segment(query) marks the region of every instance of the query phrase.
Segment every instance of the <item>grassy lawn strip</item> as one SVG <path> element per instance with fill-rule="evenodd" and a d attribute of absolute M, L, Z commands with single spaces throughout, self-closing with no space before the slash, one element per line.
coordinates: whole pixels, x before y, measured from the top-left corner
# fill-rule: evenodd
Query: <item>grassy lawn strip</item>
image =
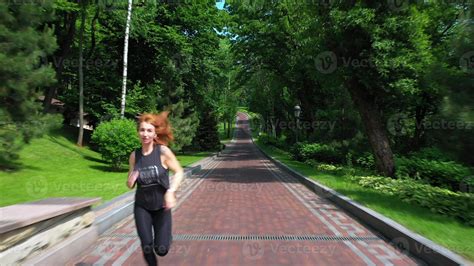
<path fill-rule="evenodd" d="M 474 228 L 465 225 L 452 218 L 439 215 L 431 212 L 427 209 L 418 206 L 414 206 L 401 201 L 395 196 L 384 194 L 376 190 L 364 188 L 353 182 L 342 174 L 317 171 L 310 166 L 303 163 L 292 160 L 288 153 L 273 147 L 263 145 L 260 143 L 256 142 L 261 149 L 271 156 L 302 174 L 313 179 L 324 185 L 329 187 L 367 207 L 374 210 L 391 219 L 401 224 L 411 230 L 447 248 L 473 262 L 474 260 Z"/>
<path fill-rule="evenodd" d="M 82 148 L 77 147 L 72 139 L 66 134 L 51 134 L 39 139 L 35 139 L 20 152 L 20 161 L 23 165 L 19 171 L 0 172 L 0 206 L 4 206 L 24 202 L 42 199 L 50 197 L 101 197 L 103 203 L 130 190 L 125 185 L 129 165 L 124 165 L 121 171 L 112 173 L 106 163 L 102 160 L 100 155 L 86 147 Z M 176 154 L 183 167 L 206 157 L 212 153 L 201 152 L 190 154 Z"/>

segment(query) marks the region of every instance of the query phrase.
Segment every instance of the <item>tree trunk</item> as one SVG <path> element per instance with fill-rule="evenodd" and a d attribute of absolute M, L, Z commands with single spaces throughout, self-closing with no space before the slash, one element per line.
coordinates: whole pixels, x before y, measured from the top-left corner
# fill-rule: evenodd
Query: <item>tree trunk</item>
<path fill-rule="evenodd" d="M 62 73 L 64 68 L 64 60 L 68 55 L 75 36 L 76 28 L 77 13 L 73 13 L 64 17 L 64 28 L 67 28 L 67 34 L 59 38 L 58 36 L 58 41 L 59 47 L 58 52 L 53 55 L 53 66 L 56 71 L 56 77 L 59 84 L 47 88 L 45 91 L 45 97 L 43 103 L 43 112 L 46 113 L 50 108 L 52 100 L 56 93 L 58 86 L 61 86 L 62 77 Z"/>
<path fill-rule="evenodd" d="M 378 106 L 376 104 L 372 95 L 370 95 L 367 91 L 358 81 L 352 78 L 347 83 L 347 87 L 350 93 L 352 99 L 355 105 L 358 110 L 365 128 L 368 139 L 372 148 L 378 172 L 379 171 L 382 175 L 393 177 L 395 173 L 395 168 L 393 155 L 385 128 L 384 128 Z"/>
<path fill-rule="evenodd" d="M 121 111 L 121 118 L 124 118 L 126 99 L 126 91 L 127 75 L 128 53 L 128 47 L 129 37 L 131 18 L 132 10 L 132 6 L 133 0 L 129 0 L 128 5 L 128 12 L 127 16 L 126 27 L 124 45 L 124 55 L 123 76 L 122 92 Z"/>
<path fill-rule="evenodd" d="M 86 13 L 85 3 L 82 3 L 81 20 L 80 34 L 79 49 L 79 131 L 77 143 L 78 146 L 83 146 L 83 136 L 84 118 L 83 103 L 84 99 L 83 90 L 83 51 L 84 33 Z"/>

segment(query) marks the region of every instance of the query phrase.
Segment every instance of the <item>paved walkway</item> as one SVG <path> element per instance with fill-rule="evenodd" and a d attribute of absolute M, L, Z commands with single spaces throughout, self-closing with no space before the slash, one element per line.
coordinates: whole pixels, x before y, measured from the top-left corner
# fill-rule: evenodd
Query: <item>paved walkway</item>
<path fill-rule="evenodd" d="M 228 145 L 224 153 L 199 174 L 187 179 L 178 193 L 179 200 L 178 205 L 173 211 L 173 244 L 168 256 L 158 258 L 160 265 L 415 265 L 421 263 L 393 248 L 378 234 L 365 227 L 339 208 L 322 198 L 316 195 L 285 172 L 279 169 L 259 152 L 249 137 L 246 117 L 240 113 L 235 141 Z M 68 265 L 145 265 L 141 252 L 139 239 L 136 233 L 133 214 L 102 235 L 96 243 L 81 255 L 72 259 Z"/>

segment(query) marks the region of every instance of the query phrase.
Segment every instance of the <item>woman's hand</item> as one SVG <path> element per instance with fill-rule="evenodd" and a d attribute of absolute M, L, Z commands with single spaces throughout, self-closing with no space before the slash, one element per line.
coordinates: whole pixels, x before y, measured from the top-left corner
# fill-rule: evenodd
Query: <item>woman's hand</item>
<path fill-rule="evenodd" d="M 176 206 L 176 202 L 177 202 L 175 194 L 175 192 L 171 191 L 168 190 L 164 195 L 164 208 L 169 210 L 170 209 Z"/>

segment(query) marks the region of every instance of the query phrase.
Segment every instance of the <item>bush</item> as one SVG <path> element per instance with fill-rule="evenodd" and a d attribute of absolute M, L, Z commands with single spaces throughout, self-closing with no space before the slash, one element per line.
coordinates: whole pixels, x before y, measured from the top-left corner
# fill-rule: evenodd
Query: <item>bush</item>
<path fill-rule="evenodd" d="M 269 135 L 265 133 L 261 133 L 258 138 L 258 139 L 262 144 L 277 147 L 283 149 L 285 149 L 287 145 L 286 144 L 286 138 L 282 136 L 279 139 Z"/>
<path fill-rule="evenodd" d="M 371 170 L 375 170 L 375 160 L 373 154 L 367 152 L 365 153 L 356 159 L 356 164 L 363 167 Z"/>
<path fill-rule="evenodd" d="M 456 159 L 451 156 L 446 153 L 446 152 L 440 150 L 440 149 L 433 147 L 429 147 L 431 148 L 424 148 L 416 152 L 409 153 L 409 157 L 415 157 L 423 159 L 431 160 L 444 161 L 453 161 Z"/>
<path fill-rule="evenodd" d="M 299 161 L 304 161 L 312 159 L 321 162 L 334 164 L 333 163 L 339 164 L 345 162 L 345 155 L 332 145 L 323 144 L 315 143 L 297 143 L 292 147 L 291 151 L 293 158 Z"/>
<path fill-rule="evenodd" d="M 393 179 L 385 177 L 375 176 L 352 176 L 351 179 L 364 187 L 370 188 L 390 194 L 395 195 L 403 201 L 408 203 L 412 203 L 424 207 L 429 208 L 431 212 L 453 217 L 470 226 L 474 226 L 474 195 L 467 193 L 457 193 L 446 189 L 435 187 L 409 179 Z"/>
<path fill-rule="evenodd" d="M 137 133 L 136 124 L 133 120 L 123 119 L 115 119 L 110 121 L 101 123 L 93 133 L 92 140 L 98 147 L 99 153 L 101 153 L 103 159 L 107 161 L 114 170 L 120 169 L 122 163 L 127 161 L 131 151 L 141 146 Z"/>
<path fill-rule="evenodd" d="M 458 191 L 461 184 L 470 173 L 469 168 L 452 161 L 441 161 L 424 159 L 413 156 L 409 158 L 401 157 L 396 159 L 397 164 L 396 173 L 397 177 L 408 177 L 425 182 L 434 186 L 445 188 L 455 191 Z"/>

